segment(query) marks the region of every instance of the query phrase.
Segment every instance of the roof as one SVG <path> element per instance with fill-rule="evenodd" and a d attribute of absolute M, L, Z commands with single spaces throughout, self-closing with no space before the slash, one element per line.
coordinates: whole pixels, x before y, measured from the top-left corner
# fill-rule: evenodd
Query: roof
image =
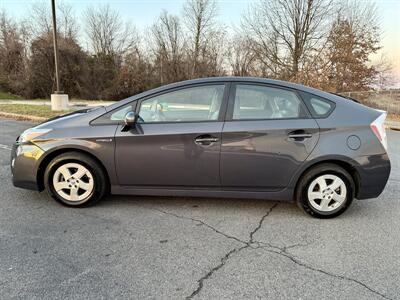
<path fill-rule="evenodd" d="M 303 85 L 280 80 L 256 77 L 247 77 L 228 76 L 224 77 L 211 77 L 187 80 L 169 84 L 153 89 L 144 92 L 130 97 L 126 99 L 120 101 L 107 107 L 107 112 L 115 108 L 131 101 L 157 93 L 169 90 L 170 89 L 182 87 L 194 84 L 208 83 L 219 82 L 246 82 L 261 83 L 295 89 L 301 91 L 313 94 L 337 102 L 350 102 L 342 97 Z"/>

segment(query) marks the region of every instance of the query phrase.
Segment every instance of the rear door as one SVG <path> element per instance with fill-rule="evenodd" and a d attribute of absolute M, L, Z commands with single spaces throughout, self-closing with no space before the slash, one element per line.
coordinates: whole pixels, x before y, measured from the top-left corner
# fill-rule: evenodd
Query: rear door
<path fill-rule="evenodd" d="M 282 189 L 287 186 L 292 176 L 312 151 L 318 141 L 319 133 L 319 128 L 315 120 L 310 117 L 305 106 L 296 91 L 275 86 L 246 83 L 236 83 L 232 85 L 226 121 L 222 134 L 221 157 L 221 180 L 223 189 L 236 189 L 273 191 Z"/>
<path fill-rule="evenodd" d="M 139 120 L 135 127 L 125 132 L 121 124 L 115 136 L 116 144 L 115 161 L 119 184 L 127 186 L 146 186 L 186 188 L 195 187 L 211 187 L 220 188 L 220 177 L 219 168 L 221 140 L 221 134 L 223 126 L 223 116 L 226 111 L 226 103 L 228 95 L 224 94 L 225 88 L 224 83 L 191 86 L 162 93 L 139 101 L 136 110 L 139 115 Z"/>

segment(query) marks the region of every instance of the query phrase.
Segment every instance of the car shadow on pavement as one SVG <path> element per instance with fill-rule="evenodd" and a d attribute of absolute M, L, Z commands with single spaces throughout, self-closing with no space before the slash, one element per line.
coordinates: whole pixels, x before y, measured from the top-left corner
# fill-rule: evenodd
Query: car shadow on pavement
<path fill-rule="evenodd" d="M 92 211 L 113 210 L 116 214 L 120 211 L 129 212 L 141 208 L 158 211 L 163 211 L 178 212 L 184 214 L 190 214 L 197 211 L 203 214 L 210 214 L 216 217 L 221 216 L 221 218 L 233 215 L 245 215 L 249 217 L 256 216 L 260 213 L 264 212 L 276 204 L 278 205 L 274 210 L 275 217 L 309 219 L 313 219 L 302 212 L 300 208 L 293 202 L 257 199 L 229 198 L 178 197 L 148 196 L 131 196 L 109 195 L 95 205 L 84 208 L 76 208 L 77 211 L 82 211 L 88 210 Z M 24 190 L 16 189 L 21 196 L 23 202 L 28 201 L 33 208 L 42 208 L 48 205 L 50 209 L 62 208 L 76 210 L 73 208 L 64 207 L 55 201 L 44 191 L 40 193 Z M 338 219 L 356 218 L 359 216 L 368 216 L 369 212 L 373 214 L 376 201 L 363 200 L 363 201 L 354 200 L 353 204 L 345 214 Z"/>
<path fill-rule="evenodd" d="M 178 197 L 156 196 L 129 196 L 109 195 L 96 205 L 100 207 L 112 207 L 119 208 L 121 207 L 129 209 L 129 207 L 142 206 L 149 207 L 154 206 L 172 209 L 182 208 L 195 210 L 196 209 L 219 210 L 230 211 L 243 210 L 241 211 L 250 210 L 259 210 L 263 211 L 270 208 L 273 205 L 277 203 L 281 206 L 283 206 L 287 209 L 293 211 L 299 210 L 295 203 L 269 200 L 251 199 L 227 198 L 215 198 L 193 197 Z"/>

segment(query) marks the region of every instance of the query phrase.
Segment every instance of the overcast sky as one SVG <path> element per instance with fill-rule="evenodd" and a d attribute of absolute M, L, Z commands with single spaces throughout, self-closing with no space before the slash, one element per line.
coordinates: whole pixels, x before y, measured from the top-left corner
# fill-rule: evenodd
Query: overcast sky
<path fill-rule="evenodd" d="M 117 10 L 122 17 L 136 25 L 139 29 L 143 29 L 152 24 L 152 23 L 164 8 L 172 14 L 180 14 L 184 0 L 64 0 L 62 1 L 71 4 L 78 16 L 89 6 L 95 6 L 101 4 L 109 4 L 113 9 Z M 400 85 L 400 0 L 375 0 L 379 11 L 382 33 L 382 41 L 383 49 L 377 57 L 380 57 L 382 53 L 390 60 L 392 64 L 399 83 Z M 239 26 L 241 14 L 247 9 L 252 0 L 219 0 L 219 21 L 228 27 Z M 38 1 L 34 0 L 0 0 L 0 9 L 4 8 L 13 16 L 17 18 L 21 18 L 27 15 L 31 4 Z M 50 0 L 42 0 L 46 2 L 50 4 Z M 360 0 L 361 3 L 369 0 Z"/>

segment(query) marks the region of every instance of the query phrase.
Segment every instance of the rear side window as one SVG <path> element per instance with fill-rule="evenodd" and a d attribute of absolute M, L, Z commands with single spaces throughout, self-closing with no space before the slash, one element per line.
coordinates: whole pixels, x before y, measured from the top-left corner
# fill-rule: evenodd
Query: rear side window
<path fill-rule="evenodd" d="M 258 85 L 237 84 L 236 86 L 235 99 L 233 111 L 233 120 L 260 119 L 258 120 L 273 119 L 307 118 L 307 115 L 301 100 L 298 97 L 295 92 L 283 89 Z"/>
<path fill-rule="evenodd" d="M 335 107 L 334 102 L 328 100 L 308 93 L 302 92 L 301 91 L 301 95 L 311 113 L 314 118 L 324 118 L 330 115 L 334 108 Z"/>

